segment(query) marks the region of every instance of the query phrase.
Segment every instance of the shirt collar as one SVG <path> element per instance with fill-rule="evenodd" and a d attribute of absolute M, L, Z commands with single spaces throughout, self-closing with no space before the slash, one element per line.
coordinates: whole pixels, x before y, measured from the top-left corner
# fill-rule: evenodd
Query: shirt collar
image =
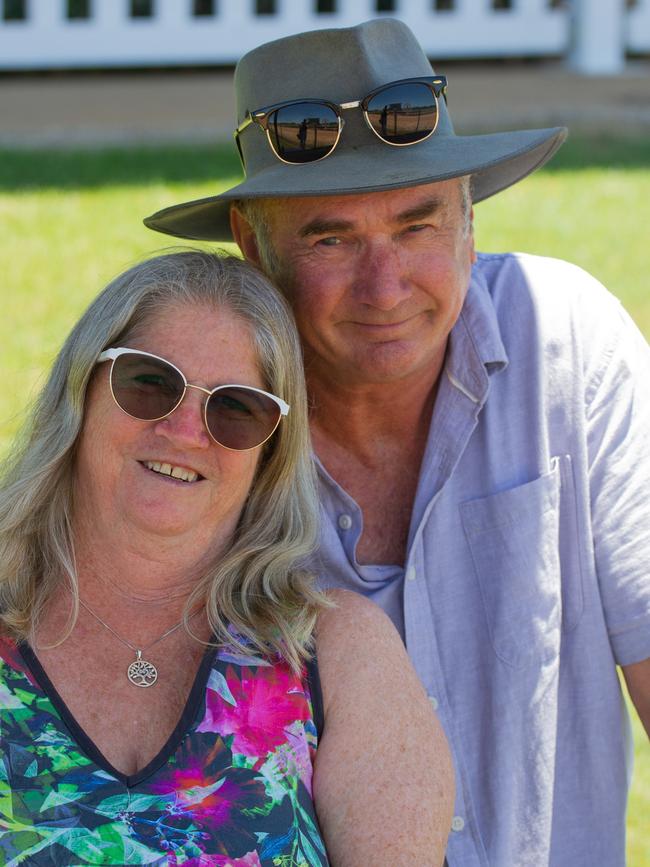
<path fill-rule="evenodd" d="M 503 344 L 495 310 L 487 284 L 481 271 L 479 262 L 474 266 L 469 288 L 458 320 L 450 333 L 445 368 L 445 373 L 452 385 L 462 392 L 476 404 L 482 404 L 487 396 L 489 385 L 489 377 L 505 368 L 508 363 L 507 353 Z"/>

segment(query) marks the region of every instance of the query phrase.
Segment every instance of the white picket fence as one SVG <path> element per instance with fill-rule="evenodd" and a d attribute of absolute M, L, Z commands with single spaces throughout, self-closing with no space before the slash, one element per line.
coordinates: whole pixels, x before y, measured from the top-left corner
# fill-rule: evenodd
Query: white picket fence
<path fill-rule="evenodd" d="M 624 44 L 628 51 L 638 54 L 646 54 L 650 53 L 650 0 L 643 0 L 634 5 L 628 12 L 625 23 Z"/>
<path fill-rule="evenodd" d="M 0 0 L 0 70 L 233 64 L 244 52 L 263 42 L 295 32 L 329 26 L 349 26 L 378 15 L 377 7 L 393 6 L 392 16 L 402 18 L 414 31 L 431 58 L 564 57 L 580 72 L 610 74 L 622 71 L 627 53 L 650 54 L 650 0 L 563 0 L 445 0 L 397 0 L 379 5 L 376 0 L 335 0 L 335 12 L 317 12 L 318 0 L 275 0 L 272 14 L 259 14 L 259 0 L 215 0 L 213 14 L 195 16 L 195 0 L 151 0 L 151 17 L 132 17 L 132 0 L 88 0 L 88 18 L 68 19 L 69 0 Z M 14 16 L 24 8 L 24 19 L 5 20 L 8 13 Z"/>

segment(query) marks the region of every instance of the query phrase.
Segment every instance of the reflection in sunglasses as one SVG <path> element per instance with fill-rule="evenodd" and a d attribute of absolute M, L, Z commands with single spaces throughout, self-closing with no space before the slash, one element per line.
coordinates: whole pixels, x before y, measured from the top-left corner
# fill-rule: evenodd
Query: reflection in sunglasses
<path fill-rule="evenodd" d="M 322 100 L 296 100 L 271 106 L 251 112 L 233 133 L 244 168 L 245 162 L 239 136 L 249 125 L 256 124 L 264 130 L 273 153 L 283 162 L 293 164 L 318 161 L 330 155 L 337 146 L 343 126 L 342 111 L 360 107 L 367 125 L 384 143 L 396 146 L 408 146 L 425 140 L 435 132 L 439 117 L 439 97 L 446 97 L 447 79 L 443 76 L 432 76 L 393 82 L 376 89 L 361 100 L 338 104 Z"/>

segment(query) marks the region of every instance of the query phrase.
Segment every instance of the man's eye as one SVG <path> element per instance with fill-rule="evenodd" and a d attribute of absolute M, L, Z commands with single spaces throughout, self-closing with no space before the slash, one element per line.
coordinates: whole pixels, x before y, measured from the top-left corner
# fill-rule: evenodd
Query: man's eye
<path fill-rule="evenodd" d="M 416 233 L 424 230 L 427 228 L 427 224 L 415 224 L 408 226 L 407 231 L 411 233 Z"/>
<path fill-rule="evenodd" d="M 323 246 L 336 246 L 341 244 L 341 239 L 335 236 L 330 236 L 319 239 L 317 243 Z"/>

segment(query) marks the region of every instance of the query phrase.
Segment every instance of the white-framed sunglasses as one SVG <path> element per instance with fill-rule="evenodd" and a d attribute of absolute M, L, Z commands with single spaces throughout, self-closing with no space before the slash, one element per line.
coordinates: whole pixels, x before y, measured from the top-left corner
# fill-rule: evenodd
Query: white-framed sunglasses
<path fill-rule="evenodd" d="M 275 395 L 251 386 L 235 384 L 224 384 L 211 389 L 189 383 L 180 369 L 165 359 L 147 352 L 123 347 L 105 349 L 99 356 L 97 362 L 111 361 L 110 388 L 114 401 L 123 412 L 136 419 L 151 421 L 160 420 L 170 415 L 182 402 L 188 388 L 194 388 L 207 395 L 203 405 L 203 415 L 206 428 L 214 441 L 228 450 L 244 451 L 259 447 L 271 437 L 290 408 L 287 403 Z"/>

